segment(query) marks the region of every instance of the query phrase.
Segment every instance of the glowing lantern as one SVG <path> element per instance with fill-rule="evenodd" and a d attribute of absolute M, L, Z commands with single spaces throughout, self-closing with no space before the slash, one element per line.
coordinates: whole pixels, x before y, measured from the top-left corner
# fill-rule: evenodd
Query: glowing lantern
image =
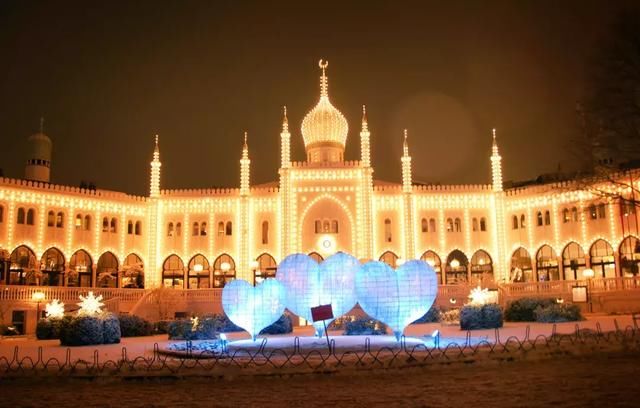
<path fill-rule="evenodd" d="M 53 300 L 45 306 L 46 317 L 50 319 L 53 318 L 58 319 L 64 317 L 64 303 L 60 302 L 57 298 Z"/>
<path fill-rule="evenodd" d="M 469 295 L 470 303 L 471 305 L 480 306 L 490 303 L 490 300 L 492 297 L 487 288 L 483 289 L 479 286 L 473 289 L 472 289 Z"/>
<path fill-rule="evenodd" d="M 103 297 L 102 295 L 94 296 L 94 294 L 91 290 L 86 297 L 79 295 L 81 302 L 77 304 L 80 306 L 80 310 L 78 312 L 79 315 L 93 316 L 94 315 L 100 314 L 104 305 L 102 301 Z"/>

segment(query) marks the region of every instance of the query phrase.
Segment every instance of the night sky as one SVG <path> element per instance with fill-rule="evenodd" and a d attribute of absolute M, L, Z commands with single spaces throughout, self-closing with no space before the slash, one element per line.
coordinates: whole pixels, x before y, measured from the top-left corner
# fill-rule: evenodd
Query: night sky
<path fill-rule="evenodd" d="M 350 123 L 346 159 L 358 159 L 361 105 L 366 103 L 372 140 L 372 158 L 376 179 L 400 182 L 402 130 L 408 127 L 415 182 L 490 183 L 491 127 L 497 127 L 505 179 L 521 180 L 573 166 L 567 143 L 580 130 L 574 108 L 585 90 L 585 71 L 598 40 L 617 11 L 634 2 L 540 1 L 461 1 L 451 5 L 389 1 L 292 2 L 72 1 L 36 2 L 3 0 L 0 4 L 0 166 L 7 177 L 22 177 L 27 154 L 27 137 L 38 130 L 40 116 L 45 116 L 45 132 L 53 139 L 52 183 L 75 185 L 87 179 L 101 188 L 147 195 L 154 133 L 160 134 L 163 188 L 237 187 L 243 132 L 248 130 L 253 184 L 277 180 L 282 104 L 288 106 L 294 160 L 305 160 L 300 124 L 304 115 L 316 104 L 319 94 L 319 58 L 328 59 L 329 97 Z"/>

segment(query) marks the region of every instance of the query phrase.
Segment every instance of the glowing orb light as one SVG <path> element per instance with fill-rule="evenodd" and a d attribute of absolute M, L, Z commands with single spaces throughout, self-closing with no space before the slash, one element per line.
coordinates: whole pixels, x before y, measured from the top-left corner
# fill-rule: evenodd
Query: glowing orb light
<path fill-rule="evenodd" d="M 64 317 L 64 303 L 60 302 L 58 299 L 54 299 L 54 300 L 46 305 L 45 308 L 46 317 L 50 319 L 53 318 L 58 319 Z"/>
<path fill-rule="evenodd" d="M 260 331 L 277 321 L 283 315 L 285 308 L 285 288 L 280 282 L 274 279 L 266 279 L 255 287 L 243 280 L 237 279 L 227 284 L 223 289 L 222 298 L 222 304 L 224 311 L 231 321 L 248 332 L 251 336 L 254 341 Z"/>
<path fill-rule="evenodd" d="M 432 267 L 424 261 L 412 260 L 404 263 L 399 267 L 395 271 L 385 263 L 377 261 L 368 262 L 364 265 L 356 276 L 355 284 L 358 303 L 368 315 L 387 324 L 392 330 L 398 341 L 401 336 L 405 327 L 422 316 L 430 309 L 434 302 L 438 291 L 436 274 Z"/>
<path fill-rule="evenodd" d="M 91 316 L 95 315 L 100 314 L 104 305 L 102 301 L 103 297 L 102 295 L 94 296 L 94 294 L 91 290 L 86 297 L 79 295 L 81 302 L 77 304 L 81 307 L 78 312 L 79 315 L 84 315 Z"/>
<path fill-rule="evenodd" d="M 347 312 L 356 305 L 355 286 L 355 277 L 361 266 L 356 258 L 343 252 L 337 252 L 318 265 L 312 258 L 304 254 L 293 254 L 284 259 L 278 267 L 276 278 L 285 286 L 287 294 L 286 304 L 288 309 L 297 315 L 312 322 L 311 308 L 321 305 L 331 304 L 335 319 Z M 315 322 L 314 326 L 317 334 L 321 336 L 324 331 L 324 322 Z"/>

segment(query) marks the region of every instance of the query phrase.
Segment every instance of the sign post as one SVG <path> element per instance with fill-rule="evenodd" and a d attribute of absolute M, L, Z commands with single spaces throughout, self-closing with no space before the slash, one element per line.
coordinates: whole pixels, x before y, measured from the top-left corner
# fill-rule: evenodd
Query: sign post
<path fill-rule="evenodd" d="M 326 320 L 331 320 L 334 318 L 331 304 L 324 305 L 320 305 L 312 308 L 311 309 L 312 318 L 314 323 L 318 321 L 323 321 L 325 336 L 326 334 L 327 343 L 330 354 L 331 352 L 331 347 L 327 331 Z"/>

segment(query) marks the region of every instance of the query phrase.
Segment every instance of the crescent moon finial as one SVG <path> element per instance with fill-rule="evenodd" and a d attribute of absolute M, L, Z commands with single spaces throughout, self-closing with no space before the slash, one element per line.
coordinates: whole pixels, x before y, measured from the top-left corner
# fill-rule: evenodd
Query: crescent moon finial
<path fill-rule="evenodd" d="M 328 61 L 326 61 L 322 59 L 320 59 L 319 62 L 319 67 L 324 70 L 328 67 Z"/>

